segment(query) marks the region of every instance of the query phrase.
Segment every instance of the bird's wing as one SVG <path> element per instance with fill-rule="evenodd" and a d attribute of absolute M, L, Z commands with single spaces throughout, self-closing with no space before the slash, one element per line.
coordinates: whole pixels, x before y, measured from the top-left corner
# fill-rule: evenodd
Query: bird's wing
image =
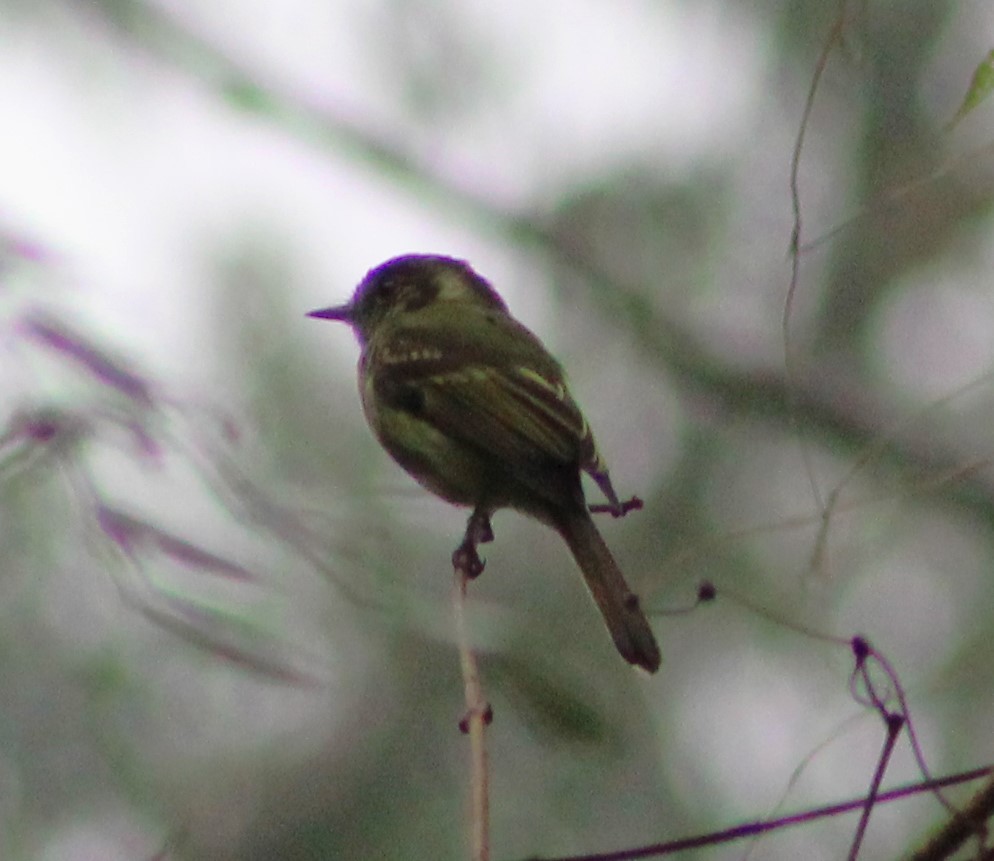
<path fill-rule="evenodd" d="M 387 405 L 406 410 L 453 439 L 496 456 L 513 472 L 526 478 L 542 465 L 573 464 L 586 470 L 599 463 L 592 435 L 582 414 L 567 388 L 561 368 L 530 331 L 505 315 L 482 314 L 463 325 L 433 327 L 425 323 L 392 331 L 389 338 L 371 346 L 377 351 L 376 364 L 388 372 L 378 375 L 377 394 Z"/>

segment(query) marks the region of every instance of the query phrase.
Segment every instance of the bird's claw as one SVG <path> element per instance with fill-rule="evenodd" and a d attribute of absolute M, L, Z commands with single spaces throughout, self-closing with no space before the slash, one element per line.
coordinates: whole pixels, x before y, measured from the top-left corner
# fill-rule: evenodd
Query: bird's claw
<path fill-rule="evenodd" d="M 467 578 L 474 579 L 482 573 L 486 563 L 480 559 L 477 549 L 479 544 L 494 541 L 494 535 L 488 513 L 480 510 L 475 510 L 468 519 L 466 530 L 463 540 L 453 553 L 452 558 L 452 564 L 455 569 L 464 573 Z"/>

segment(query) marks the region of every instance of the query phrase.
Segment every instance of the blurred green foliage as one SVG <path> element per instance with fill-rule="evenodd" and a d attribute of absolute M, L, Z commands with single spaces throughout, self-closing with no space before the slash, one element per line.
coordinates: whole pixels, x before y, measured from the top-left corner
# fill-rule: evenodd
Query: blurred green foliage
<path fill-rule="evenodd" d="M 43 34 L 54 56 L 74 32 L 193 81 L 206 107 L 350 167 L 374 195 L 386 186 L 424 214 L 467 231 L 523 280 L 514 297 L 541 316 L 597 432 L 620 490 L 640 494 L 647 506 L 604 532 L 656 620 L 665 666 L 651 682 L 620 664 L 555 537 L 509 514 L 499 517 L 485 575 L 470 590 L 485 686 L 496 712 L 490 734 L 494 857 L 505 859 L 604 851 L 722 827 L 784 807 L 793 810 L 866 791 L 884 731 L 849 698 L 847 649 L 804 633 L 866 634 L 898 668 L 932 772 L 945 773 L 988 762 L 994 509 L 989 453 L 992 412 L 989 259 L 991 169 L 983 154 L 960 162 L 944 124 L 960 102 L 984 95 L 959 57 L 983 57 L 986 11 L 921 0 L 900 4 L 707 4 L 711 16 L 733 15 L 762 53 L 748 110 L 731 135 L 679 162 L 646 137 L 511 205 L 446 165 L 447 144 L 480 122 L 502 130 L 508 149 L 535 145 L 512 111 L 532 68 L 516 40 L 492 38 L 462 5 L 405 1 L 344 16 L 381 83 L 384 103 L 353 114 L 318 96 L 306 97 L 180 16 L 141 2 L 19 5 L 12 26 Z M 27 342 L 14 294 L 36 298 L 55 264 L 4 242 L 5 381 L 22 393 L 0 437 L 0 650 L 5 702 L 0 724 L 0 857 L 15 859 L 77 857 L 254 859 L 463 858 L 467 744 L 456 729 L 463 697 L 448 615 L 449 558 L 463 515 L 425 497 L 379 452 L 362 423 L 352 368 L 303 319 L 303 262 L 277 219 L 257 213 L 191 249 L 215 284 L 201 361 L 217 366 L 217 390 L 194 397 L 150 373 L 145 402 L 117 383 L 145 377 L 102 336 L 78 331 L 79 349 Z M 781 325 L 789 273 L 791 151 L 814 66 L 840 8 L 848 12 L 816 99 L 799 170 L 804 228 L 787 374 Z M 945 811 L 909 803 L 875 811 L 862 859 L 895 857 L 917 845 Z M 844 857 L 854 820 L 763 838 L 755 858 Z M 532 21 L 540 52 L 574 12 L 550 3 L 548 20 Z M 717 584 L 717 603 L 691 610 L 701 580 Z M 917 776 L 902 747 L 892 782 Z M 742 857 L 742 848 L 710 848 L 692 858 Z M 57 416 L 53 436 L 23 417 Z M 661 27 L 653 4 L 644 4 L 645 28 Z M 116 532 L 101 512 L 129 512 Z M 351 241 L 338 227 L 327 254 Z"/>

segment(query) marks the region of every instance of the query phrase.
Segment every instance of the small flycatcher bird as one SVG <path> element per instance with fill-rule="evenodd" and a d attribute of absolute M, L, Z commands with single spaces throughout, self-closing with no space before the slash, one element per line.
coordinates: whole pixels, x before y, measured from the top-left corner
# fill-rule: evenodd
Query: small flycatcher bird
<path fill-rule="evenodd" d="M 606 496 L 615 517 L 624 513 L 583 415 L 567 389 L 563 370 L 535 335 L 513 317 L 496 291 L 464 261 L 442 256 L 408 255 L 390 260 L 367 273 L 349 304 L 313 311 L 307 316 L 346 322 L 354 329 L 362 349 L 358 370 L 362 406 L 369 425 L 386 451 L 425 488 L 451 503 L 472 508 L 465 540 L 452 559 L 473 577 L 484 567 L 476 553 L 476 543 L 493 539 L 489 518 L 496 509 L 513 508 L 555 529 L 567 543 L 604 618 L 618 651 L 629 662 L 653 673 L 660 666 L 660 652 L 649 623 L 592 520 L 581 484 L 581 471 L 587 472 Z"/>

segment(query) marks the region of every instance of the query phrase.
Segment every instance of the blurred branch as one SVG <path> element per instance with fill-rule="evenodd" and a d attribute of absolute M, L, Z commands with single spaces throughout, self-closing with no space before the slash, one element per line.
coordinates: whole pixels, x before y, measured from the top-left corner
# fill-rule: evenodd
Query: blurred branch
<path fill-rule="evenodd" d="M 99 0 L 89 8 L 142 49 L 171 66 L 185 69 L 205 83 L 216 85 L 230 106 L 255 115 L 297 137 L 368 165 L 379 174 L 389 174 L 424 200 L 433 200 L 451 210 L 461 223 L 473 223 L 516 244 L 538 249 L 587 283 L 603 308 L 635 338 L 642 358 L 676 380 L 688 394 L 707 397 L 724 412 L 802 429 L 807 435 L 850 455 L 877 445 L 887 431 L 888 418 L 882 405 L 868 395 L 861 381 L 833 368 L 834 380 L 820 368 L 816 374 L 793 373 L 789 390 L 783 372 L 737 369 L 708 351 L 696 337 L 656 310 L 644 294 L 645 284 L 623 283 L 584 248 L 571 245 L 553 232 L 540 215 L 501 207 L 427 165 L 388 135 L 379 133 L 330 106 L 263 82 L 257 73 L 165 11 L 137 0 Z M 932 439 L 925 443 L 893 437 L 879 451 L 879 464 L 927 478 L 936 474 L 957 474 L 956 480 L 942 485 L 943 499 L 989 523 L 994 523 L 994 490 L 976 470 L 962 470 L 963 456 Z"/>
<path fill-rule="evenodd" d="M 931 837 L 923 847 L 908 856 L 908 861 L 942 861 L 949 858 L 971 837 L 983 837 L 987 832 L 986 822 L 994 815 L 994 779 L 990 779 L 962 810 L 959 814 L 951 817 L 945 825 Z"/>
<path fill-rule="evenodd" d="M 611 852 L 557 857 L 533 856 L 526 861 L 630 861 L 674 855 L 689 850 L 720 845 L 758 836 L 829 817 L 835 817 L 865 809 L 868 799 L 864 797 L 769 820 L 758 820 L 711 833 Z M 939 789 L 972 781 L 991 774 L 992 767 L 988 766 L 967 772 L 907 785 L 879 793 L 874 800 L 875 804 L 891 802 L 927 792 L 934 793 Z M 914 856 L 907 861 L 936 861 L 947 858 L 949 854 L 923 857 Z"/>

